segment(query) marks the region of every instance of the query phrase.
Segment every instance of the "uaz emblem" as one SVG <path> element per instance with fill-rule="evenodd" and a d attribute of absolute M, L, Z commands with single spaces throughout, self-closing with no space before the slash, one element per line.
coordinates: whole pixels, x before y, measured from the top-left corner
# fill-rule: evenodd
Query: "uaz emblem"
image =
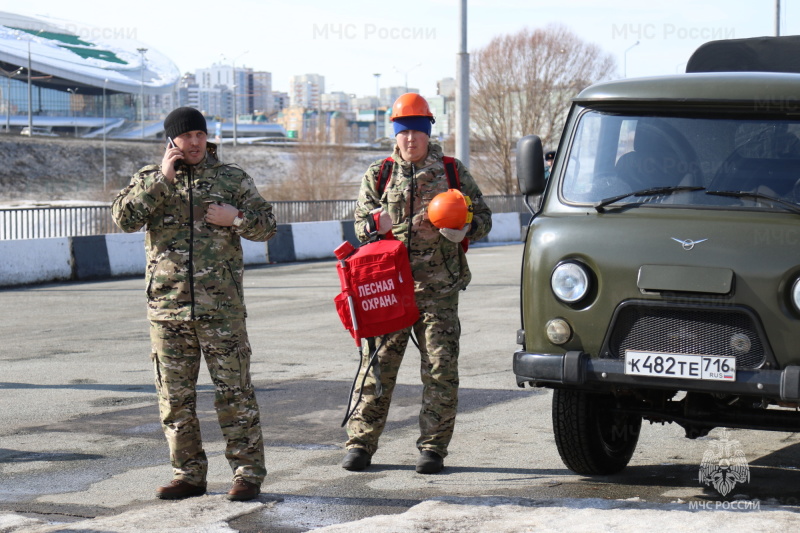
<path fill-rule="evenodd" d="M 690 239 L 686 239 L 684 240 L 672 237 L 674 238 L 671 239 L 681 244 L 684 250 L 692 250 L 696 244 L 698 244 L 706 241 L 709 239 L 702 239 L 697 241 Z"/>

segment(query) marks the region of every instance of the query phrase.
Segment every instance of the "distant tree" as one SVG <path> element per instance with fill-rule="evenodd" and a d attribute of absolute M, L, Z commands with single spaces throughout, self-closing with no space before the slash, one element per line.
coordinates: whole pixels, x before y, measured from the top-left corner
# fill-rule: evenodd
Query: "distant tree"
<path fill-rule="evenodd" d="M 288 166 L 288 175 L 274 181 L 261 190 L 263 195 L 273 201 L 311 201 L 334 200 L 346 198 L 354 198 L 357 193 L 357 188 L 352 178 L 351 168 L 354 156 L 353 152 L 340 145 L 330 143 L 326 125 L 321 121 L 307 131 L 306 137 L 297 143 Z M 299 219 L 303 216 L 298 214 Z"/>
<path fill-rule="evenodd" d="M 341 146 L 327 144 L 307 140 L 298 142 L 289 167 L 289 175 L 275 181 L 262 190 L 263 194 L 272 200 L 330 200 L 348 198 L 354 195 L 352 181 L 348 173 L 351 162 L 352 154 Z"/>
<path fill-rule="evenodd" d="M 471 54 L 471 119 L 475 141 L 474 160 L 470 162 L 476 175 L 490 192 L 515 195 L 517 188 L 514 174 L 512 153 L 518 138 L 528 134 L 538 134 L 547 148 L 556 146 L 572 98 L 582 89 L 595 82 L 609 77 L 615 69 L 615 63 L 611 55 L 602 51 L 597 45 L 586 43 L 564 25 L 550 25 L 542 29 L 525 29 L 515 34 L 495 37 L 487 46 Z"/>

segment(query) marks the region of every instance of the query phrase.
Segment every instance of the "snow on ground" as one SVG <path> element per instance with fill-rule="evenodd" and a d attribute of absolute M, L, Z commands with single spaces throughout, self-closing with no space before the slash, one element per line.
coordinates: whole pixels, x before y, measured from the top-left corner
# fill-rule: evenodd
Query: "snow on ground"
<path fill-rule="evenodd" d="M 26 200 L 21 200 L 16 202 L 0 203 L 0 209 L 10 209 L 14 208 L 19 209 L 30 208 L 53 207 L 69 207 L 92 206 L 96 206 L 100 205 L 105 206 L 110 205 L 106 202 L 102 202 L 89 200 L 44 200 L 40 201 Z"/>
<path fill-rule="evenodd" d="M 16 514 L 0 514 L 0 533 L 40 533 L 83 532 L 92 531 L 108 533 L 131 533 L 154 532 L 185 533 L 232 533 L 236 531 L 228 526 L 226 522 L 245 514 L 273 506 L 276 502 L 230 502 L 222 495 L 186 499 L 178 502 L 165 502 L 161 505 L 149 505 L 141 509 L 133 510 L 116 515 L 69 523 L 50 523 Z"/>
<path fill-rule="evenodd" d="M 703 533 L 720 530 L 730 533 L 770 533 L 796 530 L 800 524 L 800 514 L 770 506 L 768 502 L 745 500 L 698 502 L 677 501 L 670 504 L 649 504 L 640 500 L 568 499 L 539 501 L 507 498 L 489 497 L 485 498 L 442 498 L 425 501 L 398 515 L 380 515 L 353 522 L 334 525 L 314 530 L 323 533 L 366 531 L 377 533 L 516 533 L 522 532 L 553 533 L 603 532 L 636 533 L 657 529 L 659 533 Z M 280 504 L 273 502 L 229 503 L 222 495 L 198 498 L 130 511 L 114 516 L 64 524 L 50 524 L 15 514 L 0 515 L 0 533 L 43 533 L 93 531 L 112 533 L 160 532 L 167 533 L 227 533 L 235 531 L 226 524 L 228 520 Z"/>
<path fill-rule="evenodd" d="M 800 524 L 800 514 L 766 506 L 752 501 L 714 502 L 702 509 L 692 510 L 687 502 L 657 505 L 643 503 L 639 501 L 619 501 L 596 499 L 572 499 L 539 501 L 496 498 L 442 498 L 422 502 L 401 515 L 377 516 L 350 523 L 325 527 L 314 531 L 329 533 L 360 531 L 402 533 L 420 532 L 433 533 L 516 533 L 524 532 L 551 533 L 605 532 L 636 533 L 657 529 L 659 533 L 703 533 L 721 530 L 727 533 L 770 533 L 795 530 Z"/>

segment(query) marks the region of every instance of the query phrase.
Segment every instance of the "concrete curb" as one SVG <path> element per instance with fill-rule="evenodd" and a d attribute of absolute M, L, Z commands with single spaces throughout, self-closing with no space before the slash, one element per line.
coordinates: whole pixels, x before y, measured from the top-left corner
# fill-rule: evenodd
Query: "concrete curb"
<path fill-rule="evenodd" d="M 114 277 L 139 274 L 143 274 L 146 266 L 146 260 L 144 252 L 144 240 L 145 234 L 141 232 L 136 233 L 108 234 L 105 237 L 109 260 L 110 276 Z"/>
<path fill-rule="evenodd" d="M 35 239 L 0 241 L 0 287 L 59 281 L 102 279 L 122 276 L 143 275 L 146 267 L 143 232 L 49 239 Z M 358 245 L 353 221 L 324 221 L 286 224 L 279 224 L 277 236 L 265 243 L 242 240 L 245 265 L 291 262 L 333 258 L 333 250 L 345 240 Z M 484 241 L 490 243 L 519 242 L 530 217 L 529 213 L 499 213 L 493 215 L 493 229 Z"/>
<path fill-rule="evenodd" d="M 71 238 L 48 238 L 25 240 L 0 241 L 0 286 L 30 284 L 48 281 L 66 280 L 71 279 L 73 272 L 73 264 Z"/>

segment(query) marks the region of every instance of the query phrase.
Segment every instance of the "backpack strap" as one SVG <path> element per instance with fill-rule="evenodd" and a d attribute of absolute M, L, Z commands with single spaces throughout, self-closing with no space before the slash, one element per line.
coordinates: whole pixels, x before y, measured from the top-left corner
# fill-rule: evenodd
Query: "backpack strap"
<path fill-rule="evenodd" d="M 387 157 L 381 164 L 380 170 L 377 177 L 376 189 L 380 197 L 384 191 L 392 173 L 394 161 L 392 157 Z"/>
<path fill-rule="evenodd" d="M 381 197 L 387 185 L 392 173 L 394 163 L 394 159 L 390 156 L 383 160 L 381 164 L 380 169 L 376 177 L 376 190 L 379 197 Z M 375 216 L 371 215 L 366 218 L 367 226 L 367 234 L 369 238 L 369 242 L 373 242 L 381 237 L 378 233 L 378 222 Z M 382 237 L 390 239 L 393 238 L 391 231 Z"/>
<path fill-rule="evenodd" d="M 392 157 L 387 157 L 382 163 L 377 178 L 376 189 L 379 195 L 382 195 L 389 180 L 393 169 L 394 161 Z M 443 162 L 445 171 L 448 181 L 449 188 L 461 190 L 461 186 L 455 161 L 455 157 L 443 156 Z"/>
<path fill-rule="evenodd" d="M 455 158 L 447 156 L 443 156 L 443 160 L 445 172 L 448 180 L 449 188 L 461 190 L 460 180 L 458 175 L 457 166 L 455 162 Z"/>

